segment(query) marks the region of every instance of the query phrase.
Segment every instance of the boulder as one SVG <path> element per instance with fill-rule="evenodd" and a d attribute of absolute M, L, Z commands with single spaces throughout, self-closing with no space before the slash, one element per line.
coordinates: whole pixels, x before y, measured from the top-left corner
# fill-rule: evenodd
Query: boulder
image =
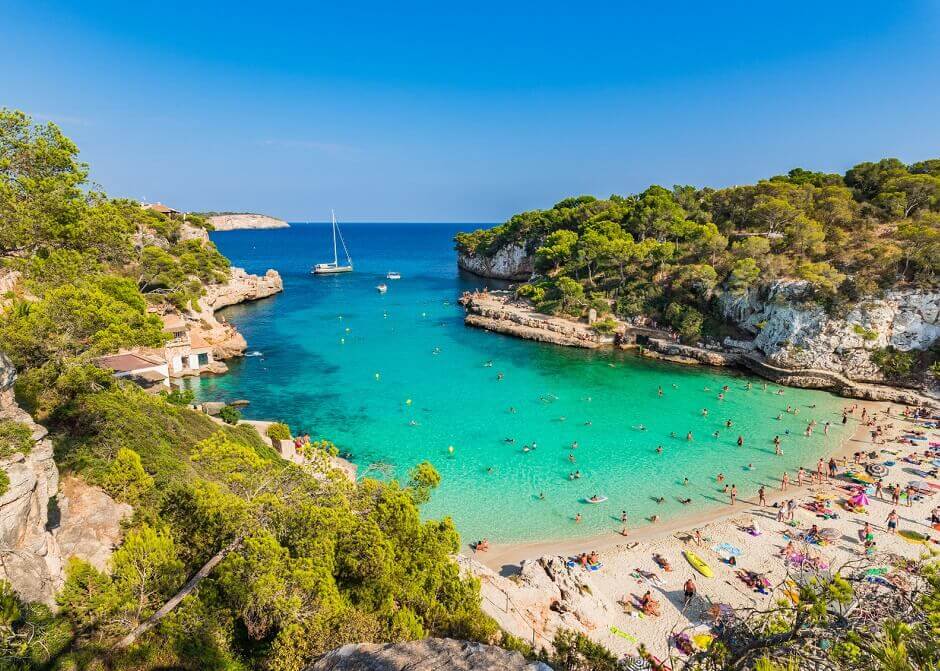
<path fill-rule="evenodd" d="M 121 522 L 133 514 L 133 508 L 125 503 L 118 503 L 99 487 L 89 485 L 78 477 L 65 477 L 62 482 L 58 501 L 61 519 L 58 527 L 54 533 L 63 559 L 74 556 L 87 561 L 101 571 L 106 571 L 110 557 L 121 538 Z"/>

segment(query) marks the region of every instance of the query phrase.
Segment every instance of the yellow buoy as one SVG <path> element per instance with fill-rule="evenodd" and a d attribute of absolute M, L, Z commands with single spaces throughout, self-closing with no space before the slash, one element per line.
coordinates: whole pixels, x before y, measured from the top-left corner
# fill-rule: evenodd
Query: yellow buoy
<path fill-rule="evenodd" d="M 412 404 L 412 400 L 410 398 L 406 400 L 406 405 L 410 405 Z"/>
<path fill-rule="evenodd" d="M 448 447 L 448 450 L 451 455 L 452 454 L 454 453 L 454 448 L 452 445 Z"/>
<path fill-rule="evenodd" d="M 377 371 L 374 376 L 376 380 L 378 380 L 380 379 L 380 375 Z"/>

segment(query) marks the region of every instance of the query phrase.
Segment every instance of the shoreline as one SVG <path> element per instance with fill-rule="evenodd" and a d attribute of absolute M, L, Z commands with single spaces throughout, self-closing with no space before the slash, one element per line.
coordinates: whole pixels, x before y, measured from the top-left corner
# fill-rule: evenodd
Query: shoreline
<path fill-rule="evenodd" d="M 844 398 L 862 401 L 892 402 L 907 405 L 940 408 L 940 402 L 914 389 L 857 381 L 830 370 L 779 368 L 756 354 L 724 349 L 708 349 L 680 344 L 662 330 L 629 325 L 619 322 L 616 336 L 598 334 L 586 323 L 539 313 L 533 307 L 495 292 L 484 291 L 464 292 L 458 302 L 465 308 L 465 325 L 518 338 L 570 347 L 589 349 L 613 348 L 639 350 L 639 356 L 683 365 L 702 365 L 740 369 L 782 386 L 829 391 Z"/>
<path fill-rule="evenodd" d="M 461 543 L 460 554 L 472 559 L 497 572 L 510 572 L 524 561 L 547 555 L 576 555 L 582 552 L 593 550 L 600 552 L 633 547 L 636 543 L 658 540 L 696 527 L 722 521 L 759 506 L 756 500 L 740 497 L 736 506 L 723 505 L 702 511 L 679 515 L 659 523 L 653 523 L 646 520 L 638 527 L 628 527 L 628 536 L 623 536 L 617 531 L 578 538 L 566 538 L 551 540 L 510 543 L 491 543 L 488 551 L 476 552 L 469 543 Z M 843 457 L 850 459 L 854 452 L 874 445 L 869 438 L 869 429 L 852 414 L 849 421 L 857 421 L 854 430 L 843 439 L 835 449 L 822 455 L 822 459 L 834 458 L 841 463 Z M 782 499 L 795 498 L 809 494 L 823 485 L 811 483 L 798 488 L 792 483 L 786 492 L 775 489 L 766 492 L 767 509 Z M 856 416 L 865 407 L 870 414 L 882 415 L 893 404 L 886 401 L 859 401 Z M 814 472 L 814 465 L 804 466 L 808 474 Z"/>

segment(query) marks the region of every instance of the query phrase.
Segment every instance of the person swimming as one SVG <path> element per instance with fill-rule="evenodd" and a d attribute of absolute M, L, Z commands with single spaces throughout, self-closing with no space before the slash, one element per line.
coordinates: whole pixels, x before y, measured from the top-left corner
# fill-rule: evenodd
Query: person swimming
<path fill-rule="evenodd" d="M 571 444 L 571 448 L 573 449 L 577 449 L 579 445 L 578 442 L 579 441 L 573 441 Z"/>
<path fill-rule="evenodd" d="M 680 503 L 684 504 L 682 505 L 687 505 L 691 503 L 693 499 L 689 498 L 684 498 L 686 499 L 679 499 Z"/>
<path fill-rule="evenodd" d="M 656 451 L 658 454 L 662 454 L 663 452 L 663 446 L 659 445 L 658 447 L 657 445 Z"/>
<path fill-rule="evenodd" d="M 663 504 L 665 501 L 665 497 L 659 496 L 661 497 L 656 497 L 655 500 L 658 504 Z"/>
<path fill-rule="evenodd" d="M 504 442 L 511 444 L 515 443 L 515 439 L 511 437 L 508 437 L 504 439 Z"/>

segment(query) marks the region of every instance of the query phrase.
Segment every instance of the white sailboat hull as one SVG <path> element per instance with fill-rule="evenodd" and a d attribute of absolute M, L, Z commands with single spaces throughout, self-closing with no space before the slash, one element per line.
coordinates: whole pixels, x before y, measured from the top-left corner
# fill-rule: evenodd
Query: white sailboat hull
<path fill-rule="evenodd" d="M 311 273 L 316 275 L 329 274 L 334 274 L 352 272 L 354 268 L 350 265 L 344 266 L 329 264 L 317 264 Z"/>

